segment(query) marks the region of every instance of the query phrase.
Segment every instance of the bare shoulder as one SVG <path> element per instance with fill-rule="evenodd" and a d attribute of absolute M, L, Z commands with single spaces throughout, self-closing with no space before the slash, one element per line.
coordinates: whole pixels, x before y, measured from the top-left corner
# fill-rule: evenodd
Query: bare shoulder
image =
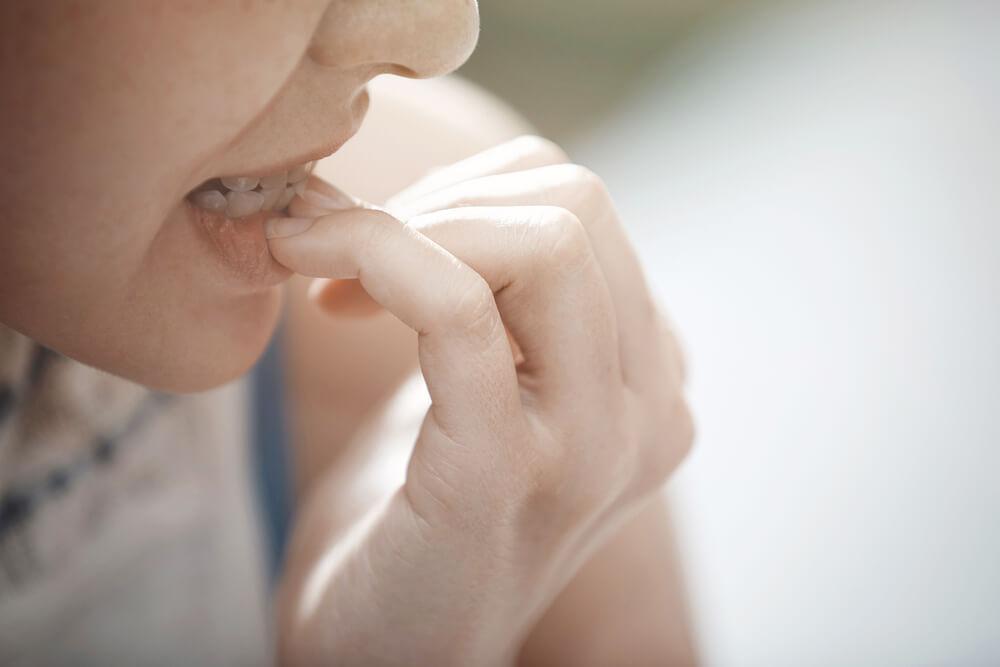
<path fill-rule="evenodd" d="M 317 168 L 317 173 L 351 193 L 374 202 L 382 202 L 435 167 L 452 163 L 507 140 L 531 131 L 530 125 L 508 105 L 475 84 L 455 76 L 429 80 L 412 80 L 395 77 L 382 77 L 369 84 L 372 101 L 366 122 L 357 136 L 335 155 L 322 162 Z"/>

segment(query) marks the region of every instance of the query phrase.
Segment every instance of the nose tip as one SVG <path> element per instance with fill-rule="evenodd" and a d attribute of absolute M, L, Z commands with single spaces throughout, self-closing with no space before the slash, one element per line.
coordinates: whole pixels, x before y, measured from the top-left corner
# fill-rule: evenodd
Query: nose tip
<path fill-rule="evenodd" d="M 410 70 L 410 75 L 419 78 L 427 78 L 443 75 L 458 69 L 471 55 L 475 49 L 479 35 L 479 15 L 476 0 L 449 0 L 442 2 L 423 0 L 404 4 L 414 7 L 411 11 L 422 13 L 422 23 L 428 27 L 428 41 L 419 40 L 409 55 L 411 64 L 407 65 L 401 57 L 399 64 Z"/>
<path fill-rule="evenodd" d="M 464 63 L 475 49 L 479 33 L 479 14 L 476 0 L 350 0 L 331 3 L 318 26 L 308 51 L 309 57 L 323 65 L 344 69 L 373 65 L 384 71 L 413 78 L 427 78 L 442 75 L 455 70 Z"/>

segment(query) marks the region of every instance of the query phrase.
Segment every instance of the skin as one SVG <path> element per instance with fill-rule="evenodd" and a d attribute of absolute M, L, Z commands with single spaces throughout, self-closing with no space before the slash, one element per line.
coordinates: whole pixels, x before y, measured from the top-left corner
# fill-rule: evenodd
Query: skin
<path fill-rule="evenodd" d="M 425 416 L 401 486 L 358 520 L 310 525 L 296 545 L 284 593 L 285 655 L 291 662 L 401 663 L 415 655 L 428 662 L 448 664 L 506 664 L 514 659 L 531 630 L 573 573 L 617 530 L 634 518 L 683 456 L 691 442 L 690 418 L 679 388 L 683 375 L 676 346 L 653 305 L 604 187 L 591 172 L 567 162 L 556 146 L 530 137 L 501 146 L 436 174 L 392 200 L 386 210 L 362 206 L 320 181 L 291 206 L 296 218 L 269 223 L 272 254 L 301 274 L 335 279 L 358 278 L 356 285 L 418 333 L 418 356 L 433 402 Z M 330 304 L 328 283 L 313 291 L 319 304 Z M 411 618 L 436 618 L 434 627 L 406 623 Z"/>
<path fill-rule="evenodd" d="M 328 154 L 357 129 L 366 106 L 365 83 L 380 72 L 428 78 L 454 70 L 473 49 L 479 24 L 474 1 L 320 0 L 290 3 L 24 2 L 3 4 L 2 137 L 11 154 L 0 180 L 7 212 L 0 254 L 0 321 L 69 356 L 152 387 L 194 392 L 238 378 L 257 358 L 275 327 L 283 291 L 266 281 L 295 273 L 323 279 L 305 300 L 300 279 L 291 284 L 293 331 L 318 313 L 396 316 L 368 326 L 389 341 L 405 327 L 417 333 L 417 359 L 433 400 L 415 442 L 383 437 L 330 439 L 339 452 L 305 484 L 296 533 L 278 597 L 280 658 L 290 664 L 501 664 L 596 659 L 635 664 L 692 661 L 684 630 L 668 645 L 658 627 L 609 617 L 627 591 L 642 612 L 684 629 L 676 582 L 637 556 L 644 548 L 667 559 L 666 522 L 656 492 L 689 449 L 693 432 L 682 390 L 683 369 L 675 340 L 663 323 L 602 182 L 545 140 L 525 138 L 456 164 L 392 198 L 384 211 L 345 195 L 318 176 L 292 207 L 296 222 L 263 216 L 239 223 L 207 223 L 183 201 L 189 191 L 213 176 L 264 172 Z M 357 425 L 405 374 L 401 363 L 386 363 L 353 406 L 341 408 L 334 393 L 310 392 L 314 406 L 327 402 Z M 292 366 L 296 391 L 309 390 L 302 367 L 330 368 L 338 355 L 314 344 Z M 394 454 L 405 462 L 394 485 L 364 484 L 365 473 Z M 629 589 L 606 584 L 625 565 L 652 570 Z"/>
<path fill-rule="evenodd" d="M 39 341 L 84 362 L 151 386 L 187 392 L 212 387 L 242 374 L 258 357 L 274 327 L 280 302 L 279 290 L 248 288 L 238 270 L 222 265 L 206 232 L 189 219 L 184 198 L 195 186 L 218 175 L 252 173 L 326 154 L 356 129 L 364 112 L 364 85 L 377 74 L 388 72 L 430 77 L 448 72 L 466 59 L 476 41 L 479 20 L 472 0 L 421 2 L 346 0 L 167 2 L 57 1 L 41 3 L 14 0 L 0 7 L 4 53 L 0 66 L 5 84 L 0 93 L 5 151 L 17 159 L 4 160 L 1 187 L 5 205 L 7 238 L 0 248 L 0 320 Z"/>

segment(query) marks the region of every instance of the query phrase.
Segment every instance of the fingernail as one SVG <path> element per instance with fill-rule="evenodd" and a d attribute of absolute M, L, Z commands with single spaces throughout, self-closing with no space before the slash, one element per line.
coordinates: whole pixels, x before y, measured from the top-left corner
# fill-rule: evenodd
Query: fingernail
<path fill-rule="evenodd" d="M 314 205 L 330 209 L 342 210 L 360 207 L 359 202 L 350 196 L 325 182 L 314 187 L 311 187 L 300 195 L 304 200 Z"/>
<path fill-rule="evenodd" d="M 265 235 L 267 239 L 285 238 L 305 232 L 315 224 L 316 218 L 297 218 L 279 217 L 268 219 L 265 224 Z"/>

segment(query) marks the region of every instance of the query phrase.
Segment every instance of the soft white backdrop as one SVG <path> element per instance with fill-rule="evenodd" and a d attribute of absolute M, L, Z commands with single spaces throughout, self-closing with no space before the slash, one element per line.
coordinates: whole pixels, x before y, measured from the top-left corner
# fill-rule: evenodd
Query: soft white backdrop
<path fill-rule="evenodd" d="M 646 79 L 614 119 L 574 145 L 575 155 L 608 179 L 656 286 L 686 338 L 692 370 L 692 400 L 701 427 L 698 448 L 674 484 L 699 633 L 710 665 L 975 665 L 1000 663 L 1000 2 L 794 2 L 719 17 L 696 32 Z"/>

